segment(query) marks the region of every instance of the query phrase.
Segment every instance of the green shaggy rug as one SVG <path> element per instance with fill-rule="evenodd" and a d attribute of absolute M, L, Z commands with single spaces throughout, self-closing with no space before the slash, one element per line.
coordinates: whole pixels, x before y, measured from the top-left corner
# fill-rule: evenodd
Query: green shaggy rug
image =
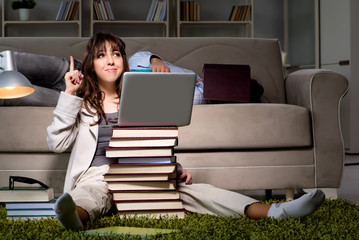
<path fill-rule="evenodd" d="M 172 229 L 167 233 L 155 233 L 147 236 L 139 235 L 111 235 L 91 233 L 85 231 L 75 232 L 63 229 L 59 224 L 56 219 L 27 220 L 11 221 L 5 218 L 6 212 L 4 208 L 0 208 L 0 239 L 142 239 L 146 237 L 153 239 L 248 239 L 359 239 L 359 205 L 342 200 L 326 200 L 324 204 L 312 215 L 301 219 L 291 219 L 284 221 L 271 219 L 253 220 L 244 217 L 234 218 L 219 217 L 192 213 L 187 213 L 184 219 L 165 218 L 159 219 L 137 218 L 138 217 L 121 219 L 116 215 L 99 219 L 88 224 L 85 230 L 95 229 L 114 226 L 119 226 L 137 228 L 141 228 Z"/>

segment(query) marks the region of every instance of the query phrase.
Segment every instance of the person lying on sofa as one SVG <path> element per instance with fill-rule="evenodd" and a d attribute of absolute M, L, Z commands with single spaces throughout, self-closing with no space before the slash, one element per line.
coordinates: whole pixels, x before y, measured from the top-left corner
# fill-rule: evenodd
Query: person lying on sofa
<path fill-rule="evenodd" d="M 35 89 L 34 93 L 26 97 L 15 99 L 0 99 L 0 105 L 17 106 L 56 106 L 59 95 L 60 92 L 65 90 L 65 84 L 64 77 L 65 73 L 69 71 L 70 58 L 66 58 L 21 52 L 14 51 L 15 60 L 17 64 L 17 70 L 29 79 Z M 163 61 L 162 58 L 150 52 L 145 51 L 141 52 L 137 52 L 128 59 L 130 69 L 138 70 L 139 69 L 149 69 L 155 72 L 189 72 L 193 73 L 193 71 L 176 66 L 168 62 Z M 195 90 L 193 104 L 199 104 L 203 103 L 203 85 L 202 80 L 197 74 L 197 81 L 195 86 Z M 81 61 L 77 59 L 74 59 L 74 69 L 81 70 Z"/>
<path fill-rule="evenodd" d="M 65 75 L 65 90 L 61 92 L 57 105 L 54 111 L 54 120 L 47 130 L 47 140 L 49 148 L 55 152 L 62 152 L 73 145 L 65 181 L 64 192 L 56 201 L 55 210 L 57 218 L 62 226 L 67 229 L 82 229 L 86 222 L 97 218 L 109 212 L 113 206 L 112 196 L 109 192 L 103 176 L 108 171 L 110 163 L 118 161 L 105 157 L 105 149 L 108 145 L 112 132 L 111 128 L 101 128 L 101 124 L 107 124 L 107 119 L 117 116 L 120 99 L 120 84 L 124 72 L 129 71 L 129 66 L 126 55 L 124 42 L 119 38 L 111 34 L 98 33 L 89 39 L 85 52 L 81 72 L 75 69 L 76 62 L 70 57 L 70 70 Z M 178 190 L 186 211 L 230 217 L 242 215 L 255 219 L 267 217 L 282 219 L 303 217 L 312 213 L 323 203 L 325 196 L 321 190 L 316 190 L 290 202 L 275 204 L 263 204 L 254 199 L 238 193 L 218 188 L 208 184 L 192 184 L 192 176 L 184 169 L 178 169 L 178 177 L 179 185 Z"/>

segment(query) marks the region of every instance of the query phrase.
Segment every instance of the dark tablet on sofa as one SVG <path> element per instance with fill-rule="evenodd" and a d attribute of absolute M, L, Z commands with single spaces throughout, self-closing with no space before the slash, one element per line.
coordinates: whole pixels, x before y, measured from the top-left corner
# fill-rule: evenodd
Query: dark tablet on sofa
<path fill-rule="evenodd" d="M 203 96 L 204 100 L 209 100 L 231 102 L 250 102 L 250 84 L 251 80 L 250 73 L 250 65 L 224 64 L 204 64 L 203 70 L 204 76 L 203 81 L 204 85 L 204 89 Z"/>

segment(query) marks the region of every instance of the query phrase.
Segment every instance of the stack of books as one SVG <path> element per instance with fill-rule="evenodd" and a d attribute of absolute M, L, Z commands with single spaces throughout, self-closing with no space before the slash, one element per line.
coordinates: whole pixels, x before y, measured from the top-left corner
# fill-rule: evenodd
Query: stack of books
<path fill-rule="evenodd" d="M 177 163 L 176 158 L 173 154 L 173 149 L 178 143 L 178 127 L 117 127 L 113 129 L 113 135 L 110 141 L 109 146 L 106 150 L 106 157 L 119 159 L 117 164 L 111 164 L 108 173 L 104 175 L 104 179 L 108 184 L 109 189 L 112 194 L 120 216 L 162 216 L 176 216 L 180 218 L 184 218 L 184 209 L 177 190 Z"/>
<path fill-rule="evenodd" d="M 53 188 L 45 189 L 41 187 L 15 187 L 12 191 L 8 187 L 0 188 L 0 202 L 4 203 L 7 213 L 7 218 L 9 219 L 16 220 L 20 218 L 23 219 L 36 219 L 46 217 L 52 217 L 56 216 L 54 208 L 55 201 L 54 198 L 54 192 Z"/>

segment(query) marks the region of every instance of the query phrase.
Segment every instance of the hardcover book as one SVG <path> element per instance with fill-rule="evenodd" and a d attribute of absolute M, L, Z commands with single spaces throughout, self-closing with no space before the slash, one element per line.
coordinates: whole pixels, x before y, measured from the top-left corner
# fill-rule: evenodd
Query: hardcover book
<path fill-rule="evenodd" d="M 123 211 L 134 210 L 142 210 L 140 211 L 147 210 L 157 210 L 178 209 L 183 209 L 182 201 L 178 199 L 164 199 L 160 200 L 146 200 L 126 201 L 115 201 L 115 204 L 119 212 Z"/>
<path fill-rule="evenodd" d="M 142 190 L 140 191 L 109 191 L 113 194 L 113 198 L 116 202 L 117 199 L 118 201 L 125 200 L 149 200 L 170 199 L 179 199 L 179 192 L 175 190 Z"/>
<path fill-rule="evenodd" d="M 172 137 L 168 138 L 162 137 L 138 137 L 134 138 L 111 138 L 109 143 L 109 147 L 173 147 L 177 145 L 177 137 Z"/>
<path fill-rule="evenodd" d="M 185 214 L 185 209 L 170 209 L 160 210 L 154 209 L 156 210 L 134 210 L 124 211 L 118 212 L 119 216 L 122 217 L 130 217 L 139 216 L 137 217 L 146 216 L 158 218 L 163 217 L 173 217 L 184 218 Z"/>
<path fill-rule="evenodd" d="M 124 236 L 129 235 L 131 239 L 131 236 L 139 236 L 142 238 L 147 238 L 151 235 L 162 234 L 166 234 L 178 231 L 179 230 L 173 229 L 167 229 L 147 228 L 127 227 L 118 226 L 115 226 L 111 227 L 101 228 L 95 229 L 87 230 L 86 229 L 85 234 L 93 235 L 91 234 L 100 235 L 122 235 Z"/>
<path fill-rule="evenodd" d="M 45 202 L 9 202 L 5 203 L 6 209 L 7 210 L 41 210 L 45 209 L 49 210 L 50 209 L 54 209 L 55 201 L 56 200 L 51 200 L 53 201 Z"/>
<path fill-rule="evenodd" d="M 178 127 L 176 126 L 169 126 L 167 127 L 117 127 L 112 129 L 113 131 L 113 136 L 111 137 L 178 137 Z"/>
<path fill-rule="evenodd" d="M 108 147 L 106 150 L 106 157 L 110 158 L 127 157 L 152 157 L 157 156 L 155 157 L 162 156 L 171 156 L 173 153 L 173 149 L 170 147 L 153 147 L 149 148 L 143 147 Z"/>
<path fill-rule="evenodd" d="M 250 102 L 250 65 L 220 64 L 204 64 L 203 70 L 204 76 L 203 80 L 204 82 L 204 88 L 203 97 L 205 100 L 209 100 L 231 102 Z"/>
<path fill-rule="evenodd" d="M 167 157 L 124 157 L 118 158 L 118 164 L 167 164 L 176 163 L 176 156 L 169 156 Z"/>
<path fill-rule="evenodd" d="M 146 181 L 130 182 L 122 181 L 124 182 L 118 181 L 109 181 L 107 182 L 108 186 L 108 189 L 112 191 L 117 190 L 133 190 L 131 191 L 138 190 L 175 190 L 176 188 L 176 182 L 174 181 Z"/>
<path fill-rule="evenodd" d="M 109 167 L 110 165 L 108 172 L 110 174 L 116 174 L 133 173 L 137 174 L 146 173 L 170 173 L 175 171 L 176 169 L 177 164 L 176 163 L 172 163 L 170 164 L 110 164 Z"/>
<path fill-rule="evenodd" d="M 170 173 L 135 173 L 115 174 L 105 174 L 104 177 L 104 181 L 167 181 L 171 180 L 176 179 L 177 174 L 176 172 L 172 172 Z"/>
<path fill-rule="evenodd" d="M 45 189 L 42 187 L 16 187 L 15 186 L 13 190 L 11 190 L 7 187 L 4 187 L 0 188 L 0 202 L 36 202 L 36 201 L 40 202 L 49 201 L 53 199 L 54 199 L 54 189 L 52 188 Z"/>

